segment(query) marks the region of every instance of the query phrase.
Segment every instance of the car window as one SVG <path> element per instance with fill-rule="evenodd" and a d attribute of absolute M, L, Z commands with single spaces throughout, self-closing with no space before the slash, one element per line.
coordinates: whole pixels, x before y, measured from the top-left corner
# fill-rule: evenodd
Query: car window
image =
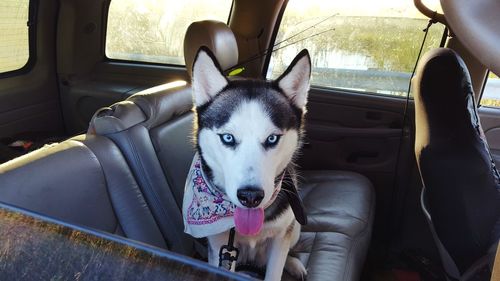
<path fill-rule="evenodd" d="M 215 20 L 227 22 L 231 8 L 232 0 L 146 0 L 139 1 L 133 0 L 112 0 L 109 9 L 105 52 L 107 57 L 113 59 L 148 62 L 184 65 L 183 42 L 185 32 L 190 23 L 201 20 Z"/>
<path fill-rule="evenodd" d="M 500 107 L 500 78 L 496 75 L 494 73 L 490 72 L 487 79 L 483 92 L 480 103 L 483 106 L 496 107 Z"/>
<path fill-rule="evenodd" d="M 203 262 L 182 257 L 161 249 L 109 234 L 75 226 L 0 203 L 0 280 L 146 280 L 150 281 L 171 280 L 248 280 L 248 278 L 213 267 L 207 267 Z"/>
<path fill-rule="evenodd" d="M 413 5 L 413 1 L 389 0 L 378 1 L 366 0 L 334 1 L 311 0 L 307 1 L 297 0 L 290 0 L 285 10 L 277 36 L 275 50 L 271 58 L 267 74 L 267 78 L 275 78 L 284 71 L 295 55 L 303 48 L 307 48 L 311 54 L 313 67 L 312 72 L 312 85 L 322 86 L 374 93 L 405 96 L 410 78 L 424 34 L 423 30 L 429 21 Z M 430 28 L 424 51 L 439 46 L 445 26 L 437 24 Z M 426 4 L 432 8 L 439 9 L 439 1 L 433 0 Z"/>
<path fill-rule="evenodd" d="M 29 32 L 27 23 L 29 15 L 29 0 L 2 0 L 0 3 L 0 73 L 18 70 L 27 64 L 29 57 Z"/>

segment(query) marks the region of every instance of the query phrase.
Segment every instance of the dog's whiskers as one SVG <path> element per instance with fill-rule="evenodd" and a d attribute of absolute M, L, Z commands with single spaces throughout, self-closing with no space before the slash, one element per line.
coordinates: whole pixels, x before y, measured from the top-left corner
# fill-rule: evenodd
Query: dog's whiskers
<path fill-rule="evenodd" d="M 289 190 L 283 189 L 281 190 L 284 191 L 286 193 L 288 193 L 294 195 L 294 193 Z M 280 192 L 280 194 L 281 194 L 281 193 Z"/>

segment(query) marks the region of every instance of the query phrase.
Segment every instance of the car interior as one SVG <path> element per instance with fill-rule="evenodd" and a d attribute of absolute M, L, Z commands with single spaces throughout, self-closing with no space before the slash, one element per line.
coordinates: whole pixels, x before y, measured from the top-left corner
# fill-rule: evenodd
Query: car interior
<path fill-rule="evenodd" d="M 309 222 L 302 228 L 299 242 L 290 252 L 307 267 L 307 280 L 490 280 L 500 235 L 500 175 L 496 167 L 500 162 L 500 111 L 493 95 L 500 72 L 498 18 L 500 4 L 487 0 L 472 4 L 467 1 L 442 0 L 432 7 L 421 1 L 387 1 L 388 12 L 403 2 L 413 12 L 403 24 L 400 16 L 344 15 L 344 8 L 306 9 L 304 1 L 282 0 L 232 0 L 204 1 L 213 9 L 223 9 L 219 2 L 225 2 L 228 9 L 217 19 L 210 15 L 197 16 L 192 12 L 199 1 L 176 1 L 82 0 L 7 0 L 0 5 L 7 37 L 0 41 L 0 203 L 31 212 L 37 217 L 94 234 L 105 233 L 117 241 L 134 241 L 133 248 L 143 245 L 182 257 L 186 266 L 207 262 L 206 239 L 196 239 L 183 232 L 182 204 L 185 181 L 194 155 L 191 68 L 196 53 L 201 46 L 209 47 L 227 74 L 246 78 L 273 79 L 303 47 L 309 49 L 313 62 L 313 77 L 307 105 L 304 144 L 297 162 L 300 174 L 300 193 Z M 380 71 L 372 66 L 378 58 L 356 56 L 338 49 L 338 39 L 360 40 L 362 27 L 372 36 L 380 32 L 370 26 L 390 22 L 404 27 L 390 26 L 388 40 L 409 54 L 410 60 L 402 70 L 392 71 L 399 54 L 387 46 L 377 47 L 381 54 Z M 25 34 L 25 60 L 18 66 L 10 67 L 12 43 L 18 34 Z M 152 33 L 137 23 L 154 22 L 158 30 L 173 26 L 170 20 L 183 13 L 183 28 L 173 27 L 172 32 Z M 357 0 L 340 6 L 372 12 L 377 4 Z M 167 52 L 155 61 L 149 51 L 154 48 L 165 49 L 173 46 L 181 53 L 176 58 Z M 147 49 L 124 54 L 135 41 L 144 42 Z M 125 278 L 98 271 L 86 272 L 88 277 Z M 16 17 L 25 23 L 18 30 L 10 29 L 9 20 Z M 352 68 L 336 67 L 336 56 L 353 63 Z M 312 20 L 302 20 L 288 8 L 312 14 Z M 160 36 L 169 39 L 161 44 L 148 41 L 149 36 Z M 160 19 L 149 15 L 147 11 L 157 9 L 165 14 Z M 299 27 L 299 32 L 284 33 L 283 26 Z M 122 40 L 132 29 L 136 31 L 130 41 Z M 381 38 L 366 45 L 352 47 L 363 51 Z M 322 52 L 323 45 L 335 49 L 329 53 Z M 283 280 L 295 280 L 284 271 Z M 123 18 L 117 17 L 113 11 L 122 11 Z M 307 45 L 317 39 L 322 45 Z M 324 21 L 330 25 L 318 31 Z M 4 253 L 0 261 L 10 262 Z M 178 280 L 193 278 L 179 275 Z"/>

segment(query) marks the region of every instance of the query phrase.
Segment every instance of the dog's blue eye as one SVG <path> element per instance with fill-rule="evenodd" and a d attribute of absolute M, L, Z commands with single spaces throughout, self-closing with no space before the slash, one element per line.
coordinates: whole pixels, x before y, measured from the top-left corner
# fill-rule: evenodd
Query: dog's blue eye
<path fill-rule="evenodd" d="M 275 146 L 278 142 L 280 138 L 280 135 L 279 135 L 272 134 L 268 136 L 264 145 L 265 147 L 269 148 Z"/>
<path fill-rule="evenodd" d="M 278 140 L 278 136 L 273 134 L 269 136 L 268 135 L 267 142 L 270 144 L 276 143 Z"/>
<path fill-rule="evenodd" d="M 233 135 L 231 134 L 221 134 L 219 135 L 222 143 L 229 146 L 234 146 L 235 144 L 235 140 Z"/>

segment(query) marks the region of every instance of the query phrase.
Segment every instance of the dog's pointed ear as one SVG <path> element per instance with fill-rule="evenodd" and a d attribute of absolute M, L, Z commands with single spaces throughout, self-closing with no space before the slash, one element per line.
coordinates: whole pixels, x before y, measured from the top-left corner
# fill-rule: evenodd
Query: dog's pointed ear
<path fill-rule="evenodd" d="M 198 50 L 193 63 L 192 76 L 193 98 L 195 106 L 199 107 L 211 100 L 216 95 L 228 84 L 228 81 L 223 74 L 220 66 L 212 52 L 207 47 L 203 46 Z"/>
<path fill-rule="evenodd" d="M 292 62 L 284 73 L 277 79 L 278 85 L 283 91 L 292 101 L 297 107 L 302 109 L 307 103 L 307 98 L 310 85 L 311 67 L 311 62 L 309 54 L 306 48 L 298 54 Z"/>

